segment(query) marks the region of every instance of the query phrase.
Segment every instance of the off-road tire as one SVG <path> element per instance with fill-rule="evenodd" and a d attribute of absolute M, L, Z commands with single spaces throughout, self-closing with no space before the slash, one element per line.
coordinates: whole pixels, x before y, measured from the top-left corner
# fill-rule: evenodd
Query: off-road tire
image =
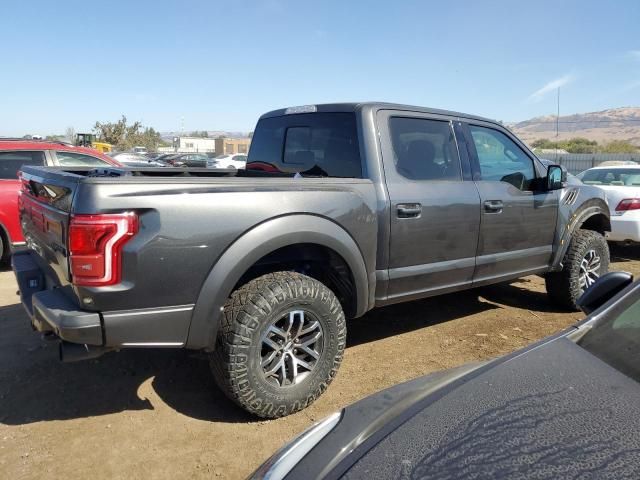
<path fill-rule="evenodd" d="M 217 384 L 230 399 L 252 414 L 265 418 L 277 418 L 291 414 L 308 406 L 325 391 L 335 376 L 342 360 L 346 341 L 346 323 L 342 307 L 333 292 L 319 281 L 296 272 L 278 272 L 265 275 L 251 281 L 233 292 L 225 305 L 222 322 L 218 334 L 216 348 L 210 357 L 210 366 Z M 322 352 L 313 369 L 299 384 L 282 386 L 271 383 L 265 378 L 261 364 L 262 336 L 273 320 L 295 309 L 304 309 L 317 319 L 323 330 Z"/>
<path fill-rule="evenodd" d="M 579 310 L 577 302 L 583 292 L 579 284 L 580 264 L 590 250 L 595 250 L 601 259 L 599 273 L 599 277 L 608 272 L 610 258 L 608 246 L 604 236 L 597 232 L 579 229 L 573 234 L 569 247 L 563 259 L 563 271 L 547 273 L 545 279 L 546 289 L 549 296 L 555 303 L 564 308 L 574 311 Z"/>

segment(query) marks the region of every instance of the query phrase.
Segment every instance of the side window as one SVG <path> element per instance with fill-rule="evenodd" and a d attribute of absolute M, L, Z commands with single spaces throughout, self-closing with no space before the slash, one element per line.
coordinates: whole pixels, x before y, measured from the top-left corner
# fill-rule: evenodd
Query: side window
<path fill-rule="evenodd" d="M 44 165 L 45 161 L 43 152 L 19 151 L 13 151 L 9 152 L 0 152 L 0 179 L 17 179 L 18 172 L 23 165 L 31 165 L 40 166 Z"/>
<path fill-rule="evenodd" d="M 471 125 L 469 126 L 477 154 L 480 168 L 481 180 L 506 182 L 522 190 L 530 190 L 531 182 L 535 177 L 533 162 L 521 148 L 506 135 L 500 131 L 488 128 Z"/>
<path fill-rule="evenodd" d="M 56 156 L 60 165 L 63 166 L 100 166 L 109 165 L 108 162 L 93 156 L 82 154 L 64 151 L 56 151 Z"/>
<path fill-rule="evenodd" d="M 390 117 L 389 125 L 396 169 L 401 176 L 413 180 L 461 180 L 461 173 L 460 162 L 452 130 L 449 122 L 445 121 L 403 117 Z"/>

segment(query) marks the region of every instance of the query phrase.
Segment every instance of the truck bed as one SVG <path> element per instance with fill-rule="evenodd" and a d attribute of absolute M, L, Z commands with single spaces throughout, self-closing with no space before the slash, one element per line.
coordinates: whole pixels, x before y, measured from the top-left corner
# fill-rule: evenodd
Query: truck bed
<path fill-rule="evenodd" d="M 355 244 L 355 248 L 365 261 L 367 273 L 374 282 L 377 233 L 376 196 L 373 183 L 368 179 L 300 178 L 262 173 L 223 172 L 210 169 L 158 168 L 112 169 L 24 167 L 22 174 L 23 190 L 22 222 L 29 247 L 38 253 L 34 256 L 49 279 L 48 283 L 59 288 L 70 301 L 84 310 L 100 312 L 107 319 L 111 313 L 163 307 L 192 310 L 213 267 L 237 240 L 258 228 L 296 218 L 325 222 L 324 231 L 335 227 Z M 70 274 L 67 252 L 68 227 L 71 216 L 114 213 L 135 211 L 139 219 L 139 231 L 124 247 L 122 253 L 122 282 L 108 287 L 75 286 Z M 291 243 L 309 227 L 296 219 L 295 227 L 285 227 L 289 231 L 269 233 L 288 236 Z M 233 261 L 239 263 L 255 254 L 249 246 Z"/>

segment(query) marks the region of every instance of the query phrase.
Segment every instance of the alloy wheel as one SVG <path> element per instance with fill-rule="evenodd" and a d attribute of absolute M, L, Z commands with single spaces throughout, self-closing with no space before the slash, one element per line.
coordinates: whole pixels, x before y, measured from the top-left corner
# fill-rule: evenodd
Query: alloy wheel
<path fill-rule="evenodd" d="M 302 310 L 293 310 L 280 317 L 270 324 L 261 338 L 261 365 L 264 376 L 270 382 L 280 387 L 284 387 L 298 384 L 308 377 L 320 359 L 323 348 L 323 329 L 319 321 L 309 312 Z"/>
<path fill-rule="evenodd" d="M 590 249 L 585 255 L 580 263 L 579 280 L 579 286 L 582 291 L 584 291 L 592 285 L 600 277 L 599 273 L 601 265 L 601 259 L 597 252 L 593 249 Z"/>

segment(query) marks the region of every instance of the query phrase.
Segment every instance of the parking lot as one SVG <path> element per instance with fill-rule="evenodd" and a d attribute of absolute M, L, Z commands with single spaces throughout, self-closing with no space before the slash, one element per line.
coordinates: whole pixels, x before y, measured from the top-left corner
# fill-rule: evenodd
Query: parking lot
<path fill-rule="evenodd" d="M 65 476 L 99 478 L 239 478 L 247 475 L 286 441 L 322 417 L 369 394 L 399 382 L 434 371 L 504 354 L 564 328 L 583 316 L 578 313 L 560 313 L 548 304 L 541 277 L 528 277 L 514 282 L 376 310 L 349 324 L 348 345 L 341 371 L 327 392 L 310 408 L 288 417 L 266 422 L 252 417 L 228 401 L 214 385 L 204 356 L 171 350 L 139 350 L 108 354 L 98 359 L 70 365 L 57 362 L 57 343 L 44 341 L 30 329 L 15 292 L 16 288 L 11 271 L 5 268 L 0 273 L 0 321 L 3 325 L 0 340 L 0 470 L 5 478 L 61 478 Z M 612 270 L 621 269 L 640 275 L 640 247 L 619 247 L 612 249 Z"/>

